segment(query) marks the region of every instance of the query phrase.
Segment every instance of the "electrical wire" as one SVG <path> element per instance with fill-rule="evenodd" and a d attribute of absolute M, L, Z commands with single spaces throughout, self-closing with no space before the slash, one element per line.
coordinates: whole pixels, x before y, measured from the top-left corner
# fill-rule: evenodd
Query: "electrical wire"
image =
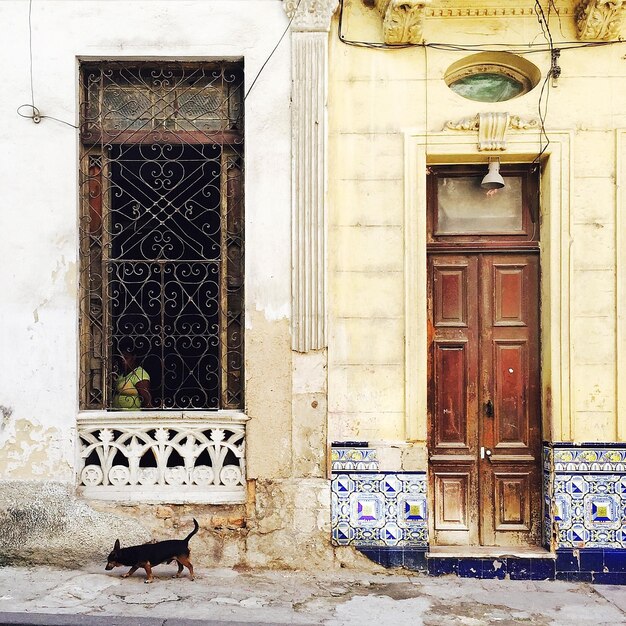
<path fill-rule="evenodd" d="M 31 119 L 34 123 L 38 123 L 43 119 L 51 119 L 76 129 L 80 127 L 64 120 L 48 115 L 43 114 L 35 104 L 33 76 L 32 26 L 32 4 L 33 0 L 29 0 L 28 26 L 29 30 L 29 60 L 31 99 L 31 104 L 23 104 L 18 107 L 16 111 L 19 116 L 24 118 Z M 286 27 L 276 44 L 260 68 L 244 96 L 243 100 L 245 101 L 259 78 L 264 69 L 278 48 L 291 26 L 300 6 L 302 0 L 299 0 Z M 25 109 L 31 109 L 28 114 L 22 112 Z"/>
<path fill-rule="evenodd" d="M 32 8 L 33 0 L 29 0 L 28 15 L 29 45 L 29 67 L 31 100 L 30 104 L 23 104 L 17 107 L 16 112 L 20 117 L 30 119 L 37 124 L 43 119 L 50 119 L 58 122 L 78 130 L 78 126 L 64 120 L 48 115 L 42 114 L 40 110 L 35 104 L 33 70 L 33 57 L 32 34 Z M 30 113 L 26 114 L 21 111 L 24 109 L 30 109 Z"/>
<path fill-rule="evenodd" d="M 539 0 L 535 0 L 534 9 L 544 37 L 549 44 L 550 58 L 551 66 L 544 79 L 540 92 L 538 102 L 538 114 L 540 121 L 539 152 L 533 160 L 531 165 L 535 165 L 539 164 L 541 158 L 548 148 L 550 144 L 550 139 L 547 133 L 545 125 L 548 112 L 548 107 L 550 91 L 550 82 L 553 77 L 558 77 L 561 71 L 559 66 L 557 75 L 555 71 L 557 68 L 555 51 L 552 34 L 550 30 L 549 21 L 549 17 L 551 2 L 548 6 L 548 17 L 547 17 Z M 545 138 L 545 145 L 542 144 Z"/>
<path fill-rule="evenodd" d="M 302 0 L 298 0 L 298 2 L 288 23 L 286 27 L 278 41 L 269 55 L 265 61 L 262 65 L 243 98 L 244 102 L 247 98 L 262 72 L 269 61 L 277 49 L 287 33 L 288 32 L 301 4 Z"/>
<path fill-rule="evenodd" d="M 34 0 L 29 0 L 28 17 L 29 43 L 29 56 L 30 76 L 30 80 L 31 102 L 33 109 L 35 108 L 34 87 L 33 78 L 33 62 L 32 39 L 32 1 Z"/>

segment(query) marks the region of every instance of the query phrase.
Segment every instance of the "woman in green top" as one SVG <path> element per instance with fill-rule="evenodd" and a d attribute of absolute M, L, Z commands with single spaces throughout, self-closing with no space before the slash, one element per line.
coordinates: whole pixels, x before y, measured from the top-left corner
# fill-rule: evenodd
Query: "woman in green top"
<path fill-rule="evenodd" d="M 124 373 L 116 377 L 115 385 L 115 392 L 113 400 L 113 408 L 124 410 L 138 410 L 142 408 L 152 408 L 152 400 L 150 388 L 150 376 L 142 367 L 137 365 L 135 354 L 130 351 L 124 351 L 121 357 Z"/>

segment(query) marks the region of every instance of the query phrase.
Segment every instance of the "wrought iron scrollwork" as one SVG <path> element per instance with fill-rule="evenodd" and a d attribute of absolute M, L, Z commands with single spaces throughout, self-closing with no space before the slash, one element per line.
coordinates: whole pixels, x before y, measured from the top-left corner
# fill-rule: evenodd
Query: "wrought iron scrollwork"
<path fill-rule="evenodd" d="M 166 63 L 102 63 L 81 66 L 81 129 L 82 151 L 81 184 L 81 407 L 87 409 L 112 409 L 120 374 L 117 356 L 125 350 L 132 354 L 149 379 L 152 409 L 234 409 L 243 407 L 243 86 L 243 74 L 239 64 Z M 140 408 L 148 407 L 142 394 Z"/>

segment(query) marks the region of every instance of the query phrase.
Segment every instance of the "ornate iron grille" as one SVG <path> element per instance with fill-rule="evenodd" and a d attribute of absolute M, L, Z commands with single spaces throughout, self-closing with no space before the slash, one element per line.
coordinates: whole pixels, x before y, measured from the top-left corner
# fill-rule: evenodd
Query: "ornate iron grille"
<path fill-rule="evenodd" d="M 149 377 L 151 400 L 142 397 L 132 408 L 187 409 L 243 409 L 243 150 L 242 69 L 238 63 L 203 64 L 107 63 L 81 65 L 81 209 L 80 232 L 81 272 L 81 409 L 111 409 L 119 389 L 123 352 L 131 353 L 136 363 Z"/>

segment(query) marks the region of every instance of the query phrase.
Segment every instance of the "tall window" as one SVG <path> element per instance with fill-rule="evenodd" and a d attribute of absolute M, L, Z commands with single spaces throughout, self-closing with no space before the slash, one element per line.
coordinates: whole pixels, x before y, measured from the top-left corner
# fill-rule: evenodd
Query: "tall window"
<path fill-rule="evenodd" d="M 243 71 L 239 63 L 106 63 L 81 65 L 81 207 L 80 230 L 81 276 L 81 409 L 147 408 L 166 409 L 243 409 Z M 136 403 L 119 404 L 120 389 L 137 397 Z M 149 383 L 149 398 L 136 391 L 133 386 L 144 379 Z M 125 355 L 131 355 L 132 365 L 125 370 Z"/>

